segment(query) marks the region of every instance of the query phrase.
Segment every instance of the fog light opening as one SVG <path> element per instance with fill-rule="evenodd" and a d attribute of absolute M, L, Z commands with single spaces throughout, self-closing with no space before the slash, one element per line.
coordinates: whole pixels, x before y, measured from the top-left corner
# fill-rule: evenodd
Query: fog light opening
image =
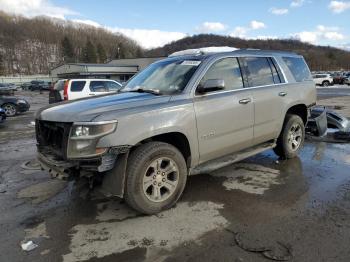
<path fill-rule="evenodd" d="M 102 154 L 106 152 L 107 150 L 107 148 L 96 148 L 95 153 L 98 154 Z"/>

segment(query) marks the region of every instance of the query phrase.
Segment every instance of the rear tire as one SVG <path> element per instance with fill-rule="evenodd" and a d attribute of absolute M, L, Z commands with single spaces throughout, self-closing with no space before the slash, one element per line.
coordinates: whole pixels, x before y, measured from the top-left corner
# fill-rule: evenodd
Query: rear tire
<path fill-rule="evenodd" d="M 286 118 L 284 122 L 281 134 L 277 140 L 277 144 L 273 151 L 282 158 L 286 159 L 290 159 L 296 157 L 303 146 L 305 137 L 305 128 L 304 123 L 300 116 L 296 115 L 287 114 Z"/>
<path fill-rule="evenodd" d="M 130 155 L 128 162 L 126 173 L 126 177 L 125 200 L 131 207 L 144 214 L 154 214 L 172 207 L 179 199 L 185 187 L 188 172 L 185 160 L 183 156 L 179 150 L 173 146 L 169 144 L 161 142 L 149 142 L 138 147 Z"/>

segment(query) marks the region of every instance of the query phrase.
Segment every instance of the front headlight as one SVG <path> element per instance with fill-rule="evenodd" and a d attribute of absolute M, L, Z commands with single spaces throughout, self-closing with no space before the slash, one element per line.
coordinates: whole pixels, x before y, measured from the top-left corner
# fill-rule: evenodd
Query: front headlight
<path fill-rule="evenodd" d="M 99 155 L 104 153 L 108 149 L 104 148 L 95 148 L 100 138 L 114 132 L 117 126 L 116 120 L 111 122 L 99 122 L 95 123 L 91 122 L 81 123 L 74 123 L 71 130 L 68 144 L 67 153 L 67 158 L 74 158 L 91 157 Z"/>
<path fill-rule="evenodd" d="M 74 124 L 72 128 L 71 137 L 73 139 L 83 139 L 99 137 L 106 135 L 115 131 L 117 123 L 115 121 L 114 123 L 98 124 Z"/>
<path fill-rule="evenodd" d="M 17 100 L 17 103 L 20 104 L 24 104 L 28 103 L 24 100 L 22 99 Z"/>

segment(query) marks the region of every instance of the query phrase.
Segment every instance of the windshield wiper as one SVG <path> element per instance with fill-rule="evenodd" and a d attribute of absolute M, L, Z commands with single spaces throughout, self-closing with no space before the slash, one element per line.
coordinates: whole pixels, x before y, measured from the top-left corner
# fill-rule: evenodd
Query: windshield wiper
<path fill-rule="evenodd" d="M 155 95 L 162 95 L 162 93 L 158 90 L 148 89 L 138 88 L 133 90 L 127 91 L 130 92 L 146 93 L 149 93 Z"/>

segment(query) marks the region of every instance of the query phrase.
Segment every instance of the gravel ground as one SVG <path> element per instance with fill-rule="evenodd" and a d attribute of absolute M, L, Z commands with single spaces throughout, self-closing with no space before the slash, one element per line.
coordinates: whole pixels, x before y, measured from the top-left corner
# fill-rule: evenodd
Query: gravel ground
<path fill-rule="evenodd" d="M 26 92 L 19 92 L 18 96 L 25 97 L 31 104 L 31 111 L 7 120 L 5 125 L 0 126 L 0 261 L 200 261 L 261 261 L 278 260 L 301 261 L 350 261 L 350 172 L 350 145 L 345 143 L 307 142 L 298 159 L 281 161 L 270 151 L 206 174 L 190 177 L 183 196 L 175 208 L 154 216 L 144 216 L 127 207 L 121 199 L 106 199 L 96 190 L 90 191 L 84 181 L 66 182 L 51 180 L 45 172 L 38 170 L 35 164 L 35 149 L 34 128 L 31 124 L 36 110 L 47 103 L 47 93 L 42 94 Z M 337 98 L 323 97 L 318 103 L 337 108 L 347 115 L 350 96 Z M 21 251 L 20 243 L 31 240 L 39 246 L 31 252 Z"/>

